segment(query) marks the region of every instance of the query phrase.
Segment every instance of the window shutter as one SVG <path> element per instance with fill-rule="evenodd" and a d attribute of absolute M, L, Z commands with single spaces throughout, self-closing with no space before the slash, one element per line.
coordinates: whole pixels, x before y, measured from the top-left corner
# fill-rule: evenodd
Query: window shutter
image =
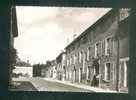
<path fill-rule="evenodd" d="M 111 80 L 114 80 L 114 64 L 112 62 L 110 66 L 111 72 L 111 76 L 110 74 L 111 78 L 110 76 Z"/>
<path fill-rule="evenodd" d="M 102 40 L 101 44 L 102 48 L 102 57 L 103 55 L 103 51 L 104 45 Z"/>
<path fill-rule="evenodd" d="M 87 51 L 85 51 L 85 61 L 89 60 L 87 58 L 88 54 L 87 56 Z"/>
<path fill-rule="evenodd" d="M 113 37 L 111 40 L 111 53 L 110 51 L 111 55 L 113 55 L 114 43 Z"/>
<path fill-rule="evenodd" d="M 94 57 L 96 57 L 96 44 L 94 44 Z"/>
<path fill-rule="evenodd" d="M 105 79 L 105 64 L 103 64 L 102 76 L 102 79 Z"/>
<path fill-rule="evenodd" d="M 89 61 L 91 58 L 91 53 L 92 55 L 91 51 L 92 47 L 90 47 L 89 52 Z"/>
<path fill-rule="evenodd" d="M 105 55 L 105 40 L 103 40 L 102 43 L 102 55 Z"/>
<path fill-rule="evenodd" d="M 102 53 L 102 42 L 100 40 L 100 47 L 99 51 L 100 49 L 99 53 L 100 52 L 99 54 L 101 57 Z"/>
<path fill-rule="evenodd" d="M 101 45 L 99 41 L 98 45 L 98 49 L 97 53 L 98 51 L 98 56 L 100 56 L 101 52 L 100 54 L 101 50 Z"/>

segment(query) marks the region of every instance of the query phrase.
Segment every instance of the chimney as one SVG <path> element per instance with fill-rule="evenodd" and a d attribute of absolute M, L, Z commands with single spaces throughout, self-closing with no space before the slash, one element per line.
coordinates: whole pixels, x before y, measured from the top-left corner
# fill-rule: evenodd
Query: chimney
<path fill-rule="evenodd" d="M 73 35 L 73 41 L 76 37 L 76 34 Z"/>

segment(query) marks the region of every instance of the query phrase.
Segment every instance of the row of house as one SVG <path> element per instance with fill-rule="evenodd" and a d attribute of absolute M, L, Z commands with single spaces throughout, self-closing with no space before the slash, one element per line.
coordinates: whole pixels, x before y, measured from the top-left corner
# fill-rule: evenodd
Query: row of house
<path fill-rule="evenodd" d="M 43 77 L 56 79 L 61 80 L 65 80 L 65 76 L 64 69 L 66 68 L 65 64 L 66 66 L 66 56 L 65 52 L 62 51 L 56 58 L 55 60 L 49 61 L 46 62 L 45 66 L 42 67 L 41 70 L 42 68 L 41 72 L 41 76 Z"/>
<path fill-rule="evenodd" d="M 115 90 L 122 91 L 120 90 L 127 91 L 128 83 L 128 70 L 127 70 L 129 58 L 129 37 L 128 33 L 129 29 L 128 27 L 129 23 L 129 9 L 112 9 L 108 12 L 92 25 L 82 33 L 69 44 L 65 47 L 65 52 L 60 53 L 60 55 L 55 59 L 53 65 L 52 63 L 45 72 L 51 75 L 47 77 L 69 81 L 74 83 L 85 84 L 92 86 L 95 86 L 101 88 Z"/>

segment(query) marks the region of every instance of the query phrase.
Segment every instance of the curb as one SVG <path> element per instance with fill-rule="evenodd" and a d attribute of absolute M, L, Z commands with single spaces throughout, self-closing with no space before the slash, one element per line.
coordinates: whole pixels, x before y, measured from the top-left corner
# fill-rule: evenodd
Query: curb
<path fill-rule="evenodd" d="M 93 91 L 94 92 L 99 92 L 106 93 L 104 92 L 109 93 L 119 93 L 116 91 L 108 90 L 94 87 L 89 86 L 81 84 L 72 83 L 65 81 L 61 81 L 53 79 L 45 78 L 42 79 L 49 81 L 56 82 L 69 85 L 72 86 L 79 88 L 80 88 Z"/>

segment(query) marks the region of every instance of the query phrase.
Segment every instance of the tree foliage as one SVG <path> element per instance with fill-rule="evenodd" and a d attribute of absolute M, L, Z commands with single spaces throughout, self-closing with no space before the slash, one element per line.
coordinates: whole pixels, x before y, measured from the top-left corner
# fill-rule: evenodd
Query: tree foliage
<path fill-rule="evenodd" d="M 11 49 L 10 47 L 10 61 L 11 69 L 13 70 L 16 63 L 17 58 L 18 58 L 17 54 L 17 50 L 16 49 L 12 47 Z"/>
<path fill-rule="evenodd" d="M 23 61 L 19 59 L 18 59 L 16 63 L 16 66 L 21 66 L 19 67 L 23 66 L 27 67 L 31 67 L 31 64 L 28 62 Z"/>

